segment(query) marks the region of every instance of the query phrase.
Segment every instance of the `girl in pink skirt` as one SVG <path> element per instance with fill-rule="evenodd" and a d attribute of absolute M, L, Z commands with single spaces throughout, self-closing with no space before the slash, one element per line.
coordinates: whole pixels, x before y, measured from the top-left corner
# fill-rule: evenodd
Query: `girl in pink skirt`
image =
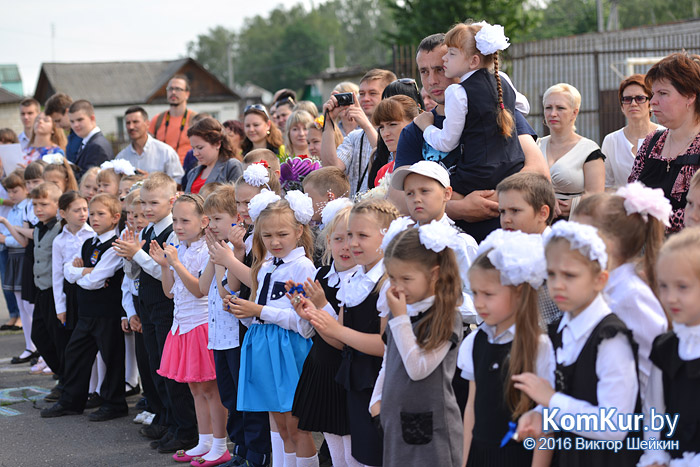
<path fill-rule="evenodd" d="M 213 352 L 207 349 L 208 339 L 208 299 L 199 290 L 199 276 L 209 260 L 209 254 L 203 233 L 208 224 L 208 218 L 204 215 L 202 197 L 196 194 L 186 194 L 180 196 L 173 204 L 173 229 L 179 239 L 179 245 L 167 245 L 163 248 L 153 240 L 150 247 L 150 254 L 162 268 L 162 283 L 164 294 L 174 299 L 173 325 L 164 346 L 160 367 L 157 371 L 161 376 L 188 384 L 194 399 L 199 433 L 199 443 L 193 449 L 178 451 L 172 457 L 179 462 L 190 462 L 192 466 L 205 467 L 218 465 L 230 461 L 230 454 L 226 446 L 226 429 L 227 411 L 221 403 L 217 386 Z"/>

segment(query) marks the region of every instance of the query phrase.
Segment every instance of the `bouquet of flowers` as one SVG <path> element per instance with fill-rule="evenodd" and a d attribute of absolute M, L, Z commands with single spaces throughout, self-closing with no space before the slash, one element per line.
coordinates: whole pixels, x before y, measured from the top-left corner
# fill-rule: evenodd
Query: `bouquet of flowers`
<path fill-rule="evenodd" d="M 322 167 L 319 161 L 306 155 L 298 155 L 300 156 L 291 157 L 281 164 L 280 171 L 280 182 L 282 187 L 285 191 L 298 190 L 302 191 L 302 183 L 305 177 L 311 172 Z"/>

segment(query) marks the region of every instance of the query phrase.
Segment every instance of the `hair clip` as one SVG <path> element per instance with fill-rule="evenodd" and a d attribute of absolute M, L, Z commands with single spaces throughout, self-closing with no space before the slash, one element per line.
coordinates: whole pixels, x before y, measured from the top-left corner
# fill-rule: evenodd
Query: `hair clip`
<path fill-rule="evenodd" d="M 313 202 L 308 195 L 298 190 L 291 190 L 285 195 L 285 199 L 289 204 L 294 213 L 296 220 L 302 224 L 308 224 L 311 220 L 314 213 L 313 206 Z"/>
<path fill-rule="evenodd" d="M 648 216 L 650 215 L 663 223 L 666 227 L 670 227 L 670 216 L 672 212 L 672 207 L 670 201 L 666 198 L 662 189 L 658 188 L 653 189 L 646 186 L 639 181 L 635 181 L 625 186 L 621 187 L 616 191 L 615 195 L 624 198 L 624 206 L 628 216 L 632 214 L 637 213 L 641 215 L 645 221 L 648 221 Z"/>

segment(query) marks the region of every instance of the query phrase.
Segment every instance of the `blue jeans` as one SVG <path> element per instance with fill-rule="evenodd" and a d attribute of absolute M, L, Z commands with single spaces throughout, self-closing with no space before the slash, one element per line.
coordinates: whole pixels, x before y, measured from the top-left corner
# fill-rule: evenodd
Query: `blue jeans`
<path fill-rule="evenodd" d="M 11 318 L 19 318 L 19 310 L 15 295 L 13 291 L 7 290 L 3 290 L 4 297 L 6 302 L 9 314 Z M 8 259 L 8 251 L 5 247 L 0 252 L 0 278 L 4 284 L 5 278 L 6 270 Z"/>

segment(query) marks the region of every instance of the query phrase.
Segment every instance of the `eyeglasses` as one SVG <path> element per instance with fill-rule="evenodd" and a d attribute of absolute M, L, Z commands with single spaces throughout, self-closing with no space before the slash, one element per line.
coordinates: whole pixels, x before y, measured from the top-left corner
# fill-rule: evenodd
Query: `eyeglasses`
<path fill-rule="evenodd" d="M 244 109 L 244 115 L 249 113 L 249 111 L 255 111 L 264 113 L 265 115 L 268 119 L 270 118 L 267 110 L 265 106 L 261 104 L 253 104 L 246 106 Z"/>
<path fill-rule="evenodd" d="M 185 92 L 186 90 L 185 88 L 168 86 L 166 89 L 169 92 Z"/>
<path fill-rule="evenodd" d="M 623 105 L 627 105 L 631 104 L 633 100 L 639 105 L 640 105 L 650 100 L 650 98 L 644 95 L 638 95 L 636 96 L 624 96 L 621 98 L 621 102 Z"/>

